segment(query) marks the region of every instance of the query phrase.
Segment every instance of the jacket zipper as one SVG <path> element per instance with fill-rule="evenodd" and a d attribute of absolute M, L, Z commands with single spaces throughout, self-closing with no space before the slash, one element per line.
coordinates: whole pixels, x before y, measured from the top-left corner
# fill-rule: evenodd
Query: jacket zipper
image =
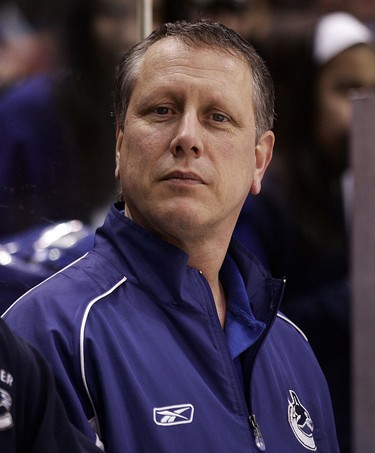
<path fill-rule="evenodd" d="M 256 447 L 260 451 L 266 451 L 265 442 L 254 414 L 250 414 L 243 391 L 242 386 L 238 383 L 240 397 L 243 403 L 243 407 L 248 419 L 249 425 L 249 430 L 255 442 Z M 203 283 L 204 283 L 205 287 L 208 292 L 209 298 L 211 302 L 211 306 L 216 314 L 217 323 L 222 331 L 222 328 L 217 313 L 215 303 L 213 299 L 212 292 L 206 279 L 202 271 L 198 271 Z M 228 356 L 230 360 L 234 374 L 237 375 L 237 372 L 234 368 L 233 360 L 229 357 L 229 353 L 228 352 Z M 221 333 L 224 335 L 224 332 Z"/>
<path fill-rule="evenodd" d="M 256 447 L 261 451 L 265 451 L 266 449 L 264 440 L 255 416 L 256 415 L 252 414 L 250 415 L 249 416 L 249 421 L 253 430 L 253 433 L 255 440 Z"/>
<path fill-rule="evenodd" d="M 249 421 L 252 428 L 256 446 L 260 451 L 266 451 L 265 441 L 258 425 L 255 414 L 251 414 L 249 417 Z M 277 315 L 277 309 L 272 318 L 272 321 L 268 327 L 267 331 L 265 332 L 261 341 L 258 345 L 255 353 L 250 375 L 249 378 L 249 393 L 247 397 L 251 407 L 251 389 L 253 374 L 254 367 L 256 359 L 263 344 L 266 339 L 271 328 L 276 319 Z M 283 281 L 283 285 L 278 303 L 278 307 L 285 288 L 286 281 L 284 277 Z"/>

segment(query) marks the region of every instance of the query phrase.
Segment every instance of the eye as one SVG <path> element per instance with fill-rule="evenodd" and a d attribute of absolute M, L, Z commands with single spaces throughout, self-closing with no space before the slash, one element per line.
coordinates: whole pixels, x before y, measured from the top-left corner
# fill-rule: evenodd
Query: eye
<path fill-rule="evenodd" d="M 228 120 L 228 119 L 224 114 L 218 113 L 213 113 L 212 115 L 212 119 L 216 122 L 220 122 L 220 123 L 229 121 Z"/>
<path fill-rule="evenodd" d="M 171 109 L 169 107 L 163 106 L 158 106 L 153 110 L 154 112 L 155 113 L 159 115 L 166 115 L 171 112 Z"/>

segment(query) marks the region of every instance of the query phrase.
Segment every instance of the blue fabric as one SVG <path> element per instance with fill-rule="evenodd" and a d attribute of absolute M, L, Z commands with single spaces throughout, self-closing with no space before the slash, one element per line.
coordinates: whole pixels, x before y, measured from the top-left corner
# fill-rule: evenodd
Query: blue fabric
<path fill-rule="evenodd" d="M 265 324 L 255 319 L 251 309 L 249 298 L 245 287 L 244 282 L 234 261 L 228 254 L 222 266 L 220 274 L 221 281 L 225 289 L 227 300 L 227 311 L 225 325 L 225 332 L 229 350 L 233 359 L 239 355 L 257 341 L 266 328 Z"/>
<path fill-rule="evenodd" d="M 292 325 L 276 316 L 283 289 L 283 283 L 270 277 L 251 254 L 235 241 L 231 243 L 222 273 L 223 286 L 230 299 L 227 332 L 221 328 L 208 282 L 199 271 L 189 267 L 187 254 L 133 223 L 113 206 L 103 226 L 97 231 L 93 251 L 77 262 L 49 279 L 20 299 L 5 316 L 6 321 L 44 354 L 53 367 L 59 388 L 74 424 L 89 436 L 93 435 L 88 419 L 96 419 L 96 429 L 109 453 L 143 452 L 163 453 L 170 451 L 206 453 L 212 451 L 223 453 L 258 452 L 252 428 L 249 424 L 249 414 L 255 414 L 269 452 L 306 452 L 306 448 L 299 442 L 288 421 L 290 390 L 294 391 L 309 412 L 314 423 L 313 438 L 318 451 L 334 453 L 338 451 L 329 393 L 324 378 L 308 343 Z M 175 425 L 166 411 L 181 405 L 185 414 L 184 423 Z M 238 378 L 237 360 L 233 361 L 231 354 L 237 354 L 249 341 L 252 345 L 242 352 L 243 387 Z M 233 287 L 240 277 L 243 282 L 239 291 Z"/>

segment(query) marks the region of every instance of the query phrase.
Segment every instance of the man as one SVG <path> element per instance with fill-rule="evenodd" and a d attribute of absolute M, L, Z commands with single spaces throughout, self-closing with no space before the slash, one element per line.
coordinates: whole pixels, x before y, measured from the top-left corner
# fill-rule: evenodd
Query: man
<path fill-rule="evenodd" d="M 70 424 L 63 405 L 56 391 L 53 375 L 45 361 L 40 354 L 22 340 L 13 334 L 2 320 L 0 320 L 0 451 L 6 453 L 59 453 L 85 453 L 101 452 L 98 448 Z"/>
<path fill-rule="evenodd" d="M 92 425 L 108 452 L 245 452 L 268 451 L 273 452 L 338 451 L 330 399 L 325 380 L 306 340 L 296 328 L 277 314 L 284 283 L 271 278 L 248 251 L 230 238 L 242 206 L 249 192 L 259 193 L 263 175 L 271 158 L 274 138 L 271 131 L 273 114 L 273 87 L 266 68 L 251 46 L 228 28 L 205 21 L 165 24 L 125 55 L 118 72 L 115 105 L 117 123 L 116 174 L 120 181 L 125 202 L 112 207 L 104 224 L 97 232 L 94 250 L 20 299 L 6 314 L 6 321 L 42 351 L 54 368 L 60 390 L 74 424 L 93 439 Z"/>

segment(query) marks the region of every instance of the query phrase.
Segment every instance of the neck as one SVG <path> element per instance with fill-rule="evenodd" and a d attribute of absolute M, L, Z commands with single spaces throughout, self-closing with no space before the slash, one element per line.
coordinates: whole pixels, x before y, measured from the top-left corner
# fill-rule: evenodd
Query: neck
<path fill-rule="evenodd" d="M 217 312 L 222 327 L 224 328 L 226 312 L 226 298 L 225 293 L 219 278 L 219 273 L 223 263 L 227 249 L 227 244 L 225 247 L 223 241 L 220 241 L 220 244 L 211 244 L 211 247 L 202 247 L 202 245 L 196 248 L 192 247 L 184 249 L 189 255 L 188 265 L 202 272 L 208 283 L 211 289 Z"/>
<path fill-rule="evenodd" d="M 221 283 L 218 279 L 216 285 L 210 285 L 215 303 L 216 308 L 219 320 L 222 327 L 224 328 L 226 315 L 226 297 Z"/>

